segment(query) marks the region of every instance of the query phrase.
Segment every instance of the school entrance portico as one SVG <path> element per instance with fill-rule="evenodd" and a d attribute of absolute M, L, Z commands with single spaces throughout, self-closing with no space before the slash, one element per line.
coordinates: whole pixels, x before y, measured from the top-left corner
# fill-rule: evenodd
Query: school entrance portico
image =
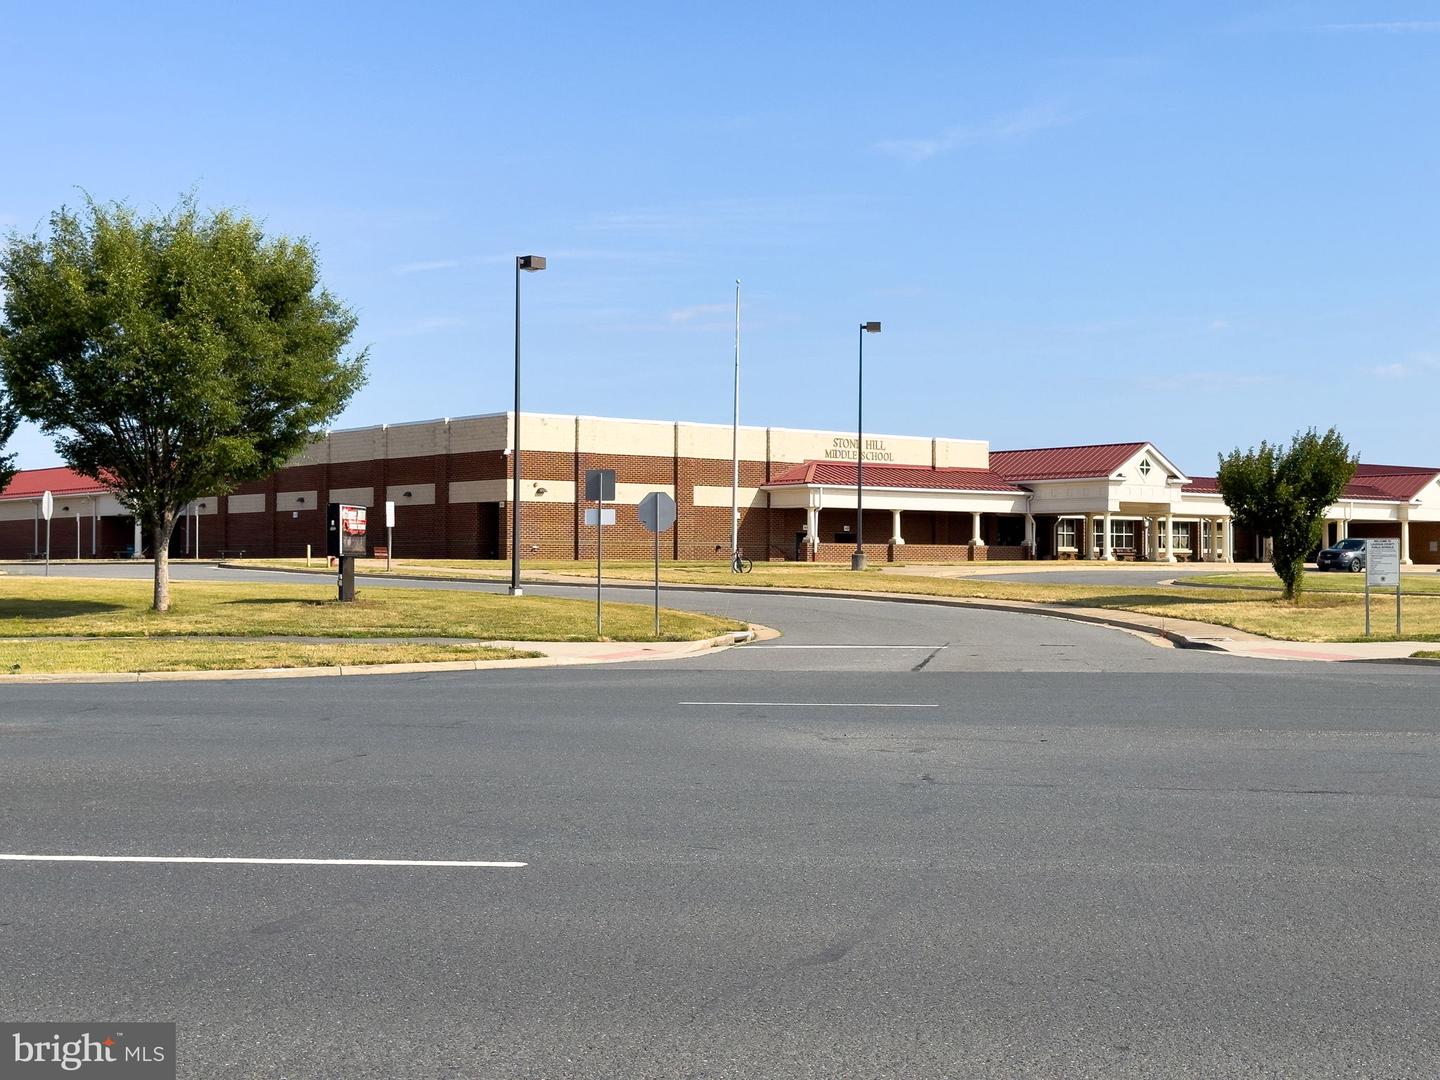
<path fill-rule="evenodd" d="M 868 559 L 893 562 L 1012 560 L 1032 558 L 1033 547 L 1024 491 L 985 468 L 864 465 L 862 490 L 857 492 L 857 467 L 849 462 L 809 461 L 777 476 L 764 487 L 773 509 L 803 509 L 804 519 L 797 541 L 797 558 L 804 561 L 847 562 L 857 543 L 855 531 L 857 495 L 864 508 L 862 543 Z"/>

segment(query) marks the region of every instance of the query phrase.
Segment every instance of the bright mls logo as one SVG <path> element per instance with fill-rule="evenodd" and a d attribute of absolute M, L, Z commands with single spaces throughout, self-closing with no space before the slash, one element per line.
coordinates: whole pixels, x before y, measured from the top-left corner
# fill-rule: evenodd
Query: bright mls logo
<path fill-rule="evenodd" d="M 37 1080 L 50 1077 L 102 1077 L 106 1080 L 175 1080 L 175 1025 L 166 1023 L 131 1023 L 115 1025 L 68 1023 L 0 1023 L 0 1080 Z"/>

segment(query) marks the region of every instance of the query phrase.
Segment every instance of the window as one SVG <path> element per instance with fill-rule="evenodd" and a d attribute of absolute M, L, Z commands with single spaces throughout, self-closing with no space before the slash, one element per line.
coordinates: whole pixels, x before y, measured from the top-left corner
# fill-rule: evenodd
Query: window
<path fill-rule="evenodd" d="M 1060 519 L 1057 525 L 1057 546 L 1063 549 L 1068 548 L 1073 550 L 1076 546 L 1076 527 L 1077 523 L 1075 519 Z"/>
<path fill-rule="evenodd" d="M 1141 462 L 1137 468 L 1143 477 L 1147 478 L 1153 468 L 1147 458 L 1141 460 Z"/>
<path fill-rule="evenodd" d="M 1114 519 L 1111 524 L 1112 546 L 1116 549 L 1134 549 L 1136 542 L 1136 521 L 1128 519 Z"/>
<path fill-rule="evenodd" d="M 1175 550 L 1191 550 L 1191 533 L 1192 523 L 1186 522 L 1173 522 L 1173 546 Z"/>

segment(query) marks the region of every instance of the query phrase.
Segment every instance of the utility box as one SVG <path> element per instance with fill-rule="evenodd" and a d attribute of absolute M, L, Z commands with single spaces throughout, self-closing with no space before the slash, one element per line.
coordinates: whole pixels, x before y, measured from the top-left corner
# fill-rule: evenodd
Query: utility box
<path fill-rule="evenodd" d="M 329 504 L 327 520 L 327 554 L 332 557 L 363 556 L 367 553 L 367 507 L 342 504 Z"/>

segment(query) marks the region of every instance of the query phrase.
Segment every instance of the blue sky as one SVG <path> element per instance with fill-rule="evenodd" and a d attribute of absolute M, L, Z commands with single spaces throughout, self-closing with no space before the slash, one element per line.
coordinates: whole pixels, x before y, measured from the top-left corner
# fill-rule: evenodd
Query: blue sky
<path fill-rule="evenodd" d="M 546 254 L 551 268 L 524 281 L 526 409 L 729 422 L 733 280 L 745 281 L 743 420 L 750 423 L 846 429 L 854 424 L 856 324 L 881 319 L 884 333 L 867 341 L 867 430 L 989 439 L 996 448 L 1151 438 L 1191 473 L 1212 473 L 1216 451 L 1335 424 L 1367 460 L 1440 465 L 1440 123 L 1440 4 L 728 4 L 0 4 L 0 92 L 6 104 L 0 226 L 29 233 L 81 192 L 155 208 L 194 188 L 202 204 L 243 207 L 276 232 L 307 234 L 319 247 L 326 284 L 360 313 L 356 343 L 371 346 L 370 380 L 337 427 L 496 411 L 509 407 L 514 254 Z M 26 430 L 15 441 L 26 467 L 56 462 L 44 437 Z"/>

